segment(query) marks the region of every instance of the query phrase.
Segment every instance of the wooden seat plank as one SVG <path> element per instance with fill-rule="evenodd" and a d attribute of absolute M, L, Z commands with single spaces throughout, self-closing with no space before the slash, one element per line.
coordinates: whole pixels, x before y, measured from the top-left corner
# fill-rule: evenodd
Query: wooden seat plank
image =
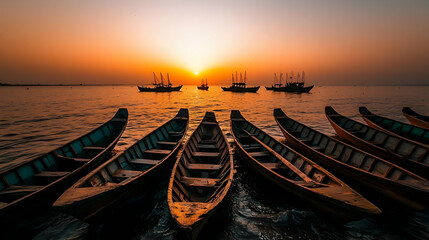
<path fill-rule="evenodd" d="M 159 145 L 174 146 L 178 143 L 177 142 L 171 141 L 158 141 L 157 144 Z"/>
<path fill-rule="evenodd" d="M 203 149 L 216 149 L 219 147 L 215 144 L 198 144 L 197 147 Z"/>
<path fill-rule="evenodd" d="M 250 152 L 249 155 L 253 157 L 263 157 L 270 156 L 271 154 L 267 152 L 262 151 L 260 152 Z"/>
<path fill-rule="evenodd" d="M 186 165 L 187 168 L 191 170 L 218 170 L 222 169 L 223 165 L 219 164 L 200 164 L 190 163 Z"/>
<path fill-rule="evenodd" d="M 203 144 L 215 144 L 218 142 L 216 140 L 212 139 L 204 139 L 206 140 L 202 140 L 198 143 Z"/>
<path fill-rule="evenodd" d="M 101 151 L 105 149 L 105 147 L 90 146 L 86 146 L 81 149 L 86 150 L 96 150 Z"/>
<path fill-rule="evenodd" d="M 207 157 L 211 158 L 220 157 L 221 153 L 219 152 L 192 152 L 192 156 L 195 157 Z"/>
<path fill-rule="evenodd" d="M 155 165 L 162 161 L 161 160 L 145 159 L 135 159 L 130 163 L 137 164 L 151 165 Z"/>
<path fill-rule="evenodd" d="M 59 178 L 64 176 L 70 173 L 71 172 L 65 171 L 43 171 L 39 173 L 37 173 L 33 176 L 38 177 L 48 177 Z"/>
<path fill-rule="evenodd" d="M 282 168 L 282 167 L 284 164 L 280 162 L 275 162 L 277 163 L 261 163 L 263 166 L 271 170 L 279 169 Z"/>
<path fill-rule="evenodd" d="M 164 155 L 168 155 L 171 151 L 172 150 L 158 149 L 151 149 L 147 150 L 143 153 L 148 154 L 153 154 Z"/>
<path fill-rule="evenodd" d="M 198 187 L 211 188 L 215 186 L 216 186 L 217 182 L 219 179 L 208 178 L 204 178 L 186 177 L 181 177 L 181 179 L 180 181 L 184 184 L 190 187 Z"/>

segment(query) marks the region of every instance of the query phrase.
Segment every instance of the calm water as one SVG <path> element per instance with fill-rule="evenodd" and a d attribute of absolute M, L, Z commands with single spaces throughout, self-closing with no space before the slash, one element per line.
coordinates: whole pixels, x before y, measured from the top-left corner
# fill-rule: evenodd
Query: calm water
<path fill-rule="evenodd" d="M 179 108 L 188 108 L 190 112 L 190 123 L 188 135 L 195 129 L 206 111 L 214 111 L 221 126 L 229 138 L 229 114 L 232 109 L 239 109 L 247 119 L 273 136 L 282 140 L 282 136 L 272 117 L 273 108 L 282 108 L 288 115 L 330 135 L 335 134 L 324 115 L 324 106 L 331 105 L 339 112 L 361 122 L 357 109 L 360 106 L 366 106 L 375 113 L 402 121 L 406 121 L 401 112 L 402 106 L 409 106 L 421 113 L 429 115 L 429 87 L 315 87 L 310 94 L 296 94 L 271 92 L 261 88 L 258 93 L 238 93 L 224 92 L 217 86 L 211 86 L 209 91 L 197 90 L 195 86 L 184 86 L 181 92 L 165 93 L 139 93 L 136 86 L 84 86 L 80 87 L 0 87 L 0 168 L 7 167 L 55 148 L 81 135 L 106 121 L 121 107 L 127 107 L 130 115 L 127 129 L 116 147 L 117 152 L 124 149 L 175 115 Z M 377 239 L 429 238 L 429 212 L 411 213 L 397 221 L 382 219 L 365 219 L 344 224 L 337 224 L 293 201 L 286 195 L 281 195 L 258 179 L 237 161 L 238 167 L 229 201 L 220 217 L 213 225 L 219 228 L 207 229 L 209 238 L 226 239 Z M 161 183 L 149 196 L 138 198 L 130 205 L 138 209 L 132 214 L 128 214 L 126 220 L 120 219 L 122 224 L 109 219 L 97 226 L 89 225 L 69 216 L 54 212 L 28 226 L 30 235 L 38 239 L 53 239 L 108 238 L 117 235 L 125 239 L 176 239 L 176 230 L 168 212 L 168 208 L 165 198 L 165 186 Z"/>

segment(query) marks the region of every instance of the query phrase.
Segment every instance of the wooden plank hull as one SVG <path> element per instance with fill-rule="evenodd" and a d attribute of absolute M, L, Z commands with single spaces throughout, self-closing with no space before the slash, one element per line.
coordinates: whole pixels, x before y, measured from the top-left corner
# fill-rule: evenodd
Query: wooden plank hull
<path fill-rule="evenodd" d="M 101 164 L 111 152 L 125 129 L 128 118 L 128 113 L 126 109 L 120 109 L 112 119 L 89 133 L 61 147 L 46 154 L 7 170 L 1 173 L 4 176 L 0 195 L 4 200 L 8 196 L 7 191 L 12 188 L 27 187 L 32 184 L 46 184 L 38 190 L 12 201 L 7 204 L 2 206 L 0 210 L 0 217 L 1 221 L 8 221 L 12 219 L 18 220 L 23 216 L 27 215 L 32 211 L 39 211 L 48 207 L 53 203 L 58 196 L 83 176 Z M 87 156 L 96 155 L 89 159 L 75 158 L 84 156 L 84 149 L 95 145 L 93 144 L 107 146 L 96 153 L 93 153 Z M 12 173 L 20 176 L 22 182 L 12 184 Z M 59 170 L 65 171 L 65 175 L 56 179 L 54 174 L 61 173 Z M 38 179 L 41 174 L 45 175 L 44 179 Z M 109 130 L 109 137 L 105 136 Z M 107 137 L 102 140 L 102 136 Z M 4 187 L 6 183 L 9 187 Z M 29 171 L 33 168 L 33 172 Z"/>
<path fill-rule="evenodd" d="M 372 113 L 365 107 L 360 107 L 359 110 L 361 116 L 369 126 L 385 131 L 390 134 L 397 135 L 422 144 L 429 145 L 429 130 L 424 128 L 404 123 L 391 119 L 376 115 Z"/>
<path fill-rule="evenodd" d="M 408 120 L 411 124 L 424 128 L 429 129 L 429 116 L 425 116 L 417 113 L 410 108 L 408 107 L 404 107 L 402 110 L 403 114 Z"/>
<path fill-rule="evenodd" d="M 153 87 L 155 88 L 148 87 L 144 87 L 138 86 L 139 91 L 142 92 L 167 92 L 180 91 L 183 85 L 179 85 L 181 86 L 173 87 Z"/>
<path fill-rule="evenodd" d="M 207 86 L 197 86 L 197 89 L 202 90 L 207 90 L 210 88 Z"/>
<path fill-rule="evenodd" d="M 188 140 L 183 149 L 179 154 L 172 173 L 168 189 L 167 197 L 170 213 L 182 232 L 186 234 L 188 238 L 196 239 L 206 223 L 224 201 L 229 191 L 232 182 L 234 169 L 232 153 L 225 136 L 221 130 L 212 112 L 207 112 L 203 120 Z"/>
<path fill-rule="evenodd" d="M 339 114 L 330 107 L 326 107 L 325 112 L 329 121 L 339 137 L 364 150 L 405 168 L 429 180 L 429 150 L 427 146 L 415 142 L 396 135 L 392 135 L 387 133 L 360 123 L 345 117 Z"/>
<path fill-rule="evenodd" d="M 303 156 L 274 139 L 244 119 L 238 111 L 231 114 L 231 131 L 237 144 L 237 151 L 242 157 L 246 164 L 267 179 L 305 202 L 318 210 L 333 216 L 338 217 L 343 220 L 347 220 L 359 218 L 365 216 L 379 214 L 381 211 L 375 206 L 349 187 L 344 183 L 333 175 L 307 158 Z M 265 159 L 254 157 L 259 155 L 248 151 L 253 151 L 240 134 L 243 129 L 247 129 L 256 137 L 262 141 L 274 151 L 285 157 L 293 166 L 286 164 L 287 168 L 280 164 L 283 170 L 266 166 L 271 166 L 269 158 Z M 307 178 L 306 183 L 299 179 L 304 179 Z M 293 168 L 295 173 L 290 172 Z M 298 176 L 293 175 L 298 173 Z"/>
<path fill-rule="evenodd" d="M 245 88 L 241 87 L 221 87 L 224 91 L 239 92 L 251 92 L 255 93 L 259 90 L 260 86 L 256 86 L 258 87 L 243 87 Z"/>
<path fill-rule="evenodd" d="M 288 92 L 303 93 L 307 93 L 315 86 L 313 85 L 306 87 L 297 87 L 293 86 L 277 87 L 276 87 L 271 90 L 278 92 Z"/>
<path fill-rule="evenodd" d="M 429 184 L 427 180 L 385 160 L 369 154 L 347 144 L 330 137 L 298 122 L 286 116 L 281 109 L 274 109 L 274 115 L 277 123 L 289 144 L 313 159 L 345 180 L 356 183 L 370 190 L 374 193 L 381 194 L 385 197 L 407 206 L 416 210 L 422 210 L 428 208 L 429 198 Z M 315 146 L 320 147 L 316 150 Z"/>
<path fill-rule="evenodd" d="M 164 124 L 147 135 L 120 154 L 112 158 L 83 178 L 64 193 L 54 204 L 54 208 L 67 213 L 85 221 L 90 222 L 99 220 L 107 210 L 116 205 L 125 201 L 132 195 L 143 191 L 147 188 L 152 186 L 154 182 L 162 181 L 162 177 L 167 176 L 174 163 L 175 158 L 178 152 L 185 135 L 188 124 L 188 113 L 187 109 L 181 109 L 176 117 Z M 182 134 L 173 137 L 169 135 L 173 130 Z M 158 155 L 159 160 L 146 158 L 151 157 L 156 158 Z M 167 142 L 167 140 L 173 141 L 175 142 Z"/>

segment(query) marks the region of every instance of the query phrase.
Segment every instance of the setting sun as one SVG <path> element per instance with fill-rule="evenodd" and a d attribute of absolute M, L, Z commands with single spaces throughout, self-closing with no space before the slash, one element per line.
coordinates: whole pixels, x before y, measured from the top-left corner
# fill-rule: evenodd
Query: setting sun
<path fill-rule="evenodd" d="M 195 76 L 196 75 L 200 74 L 198 72 L 194 72 Z"/>

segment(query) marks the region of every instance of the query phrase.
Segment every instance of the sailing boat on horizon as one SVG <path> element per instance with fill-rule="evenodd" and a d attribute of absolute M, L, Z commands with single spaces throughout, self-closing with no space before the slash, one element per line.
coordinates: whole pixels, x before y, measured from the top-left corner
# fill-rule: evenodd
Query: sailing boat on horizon
<path fill-rule="evenodd" d="M 201 81 L 202 81 L 202 84 L 199 86 L 196 87 L 200 90 L 208 90 L 209 87 L 207 81 L 207 77 L 205 80 L 205 83 L 203 78 Z"/>
<path fill-rule="evenodd" d="M 294 80 L 293 71 L 290 77 L 286 73 L 285 85 L 282 84 L 282 74 L 280 74 L 280 80 L 277 84 L 276 80 L 276 76 L 275 74 L 274 84 L 270 87 L 266 87 L 266 90 L 271 90 L 281 92 L 290 92 L 303 93 L 307 93 L 315 86 L 313 85 L 305 87 L 304 88 L 305 80 L 305 72 L 303 71 L 301 78 L 299 73 L 297 74 L 297 78 L 295 79 Z M 290 80 L 288 83 L 288 79 Z"/>
<path fill-rule="evenodd" d="M 224 91 L 241 92 L 256 92 L 259 90 L 260 86 L 252 87 L 246 87 L 247 78 L 246 76 L 246 72 L 245 70 L 244 80 L 242 77 L 242 73 L 240 73 L 240 80 L 238 80 L 237 72 L 236 71 L 235 78 L 234 80 L 234 74 L 232 74 L 232 86 L 228 87 L 221 87 Z"/>
<path fill-rule="evenodd" d="M 169 79 L 169 75 L 167 72 L 167 84 L 164 84 L 164 79 L 162 73 L 160 73 L 160 80 L 159 81 L 155 73 L 153 72 L 154 81 L 153 85 L 156 87 L 137 86 L 140 92 L 165 92 L 180 91 L 183 85 L 178 85 L 180 86 L 173 87 Z"/>

